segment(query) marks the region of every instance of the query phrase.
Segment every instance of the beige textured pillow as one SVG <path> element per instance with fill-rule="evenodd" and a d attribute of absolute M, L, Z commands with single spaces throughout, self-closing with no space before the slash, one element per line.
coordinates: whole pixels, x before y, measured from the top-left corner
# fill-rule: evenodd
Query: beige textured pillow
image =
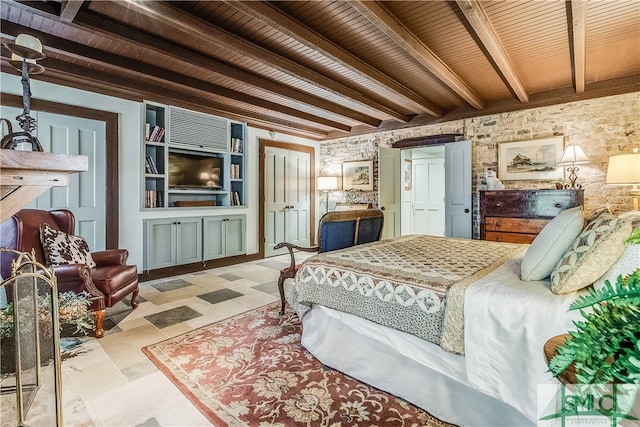
<path fill-rule="evenodd" d="M 97 265 L 92 258 L 90 252 L 87 242 L 82 237 L 71 235 L 55 229 L 46 224 L 40 225 L 40 238 L 47 261 L 47 265 L 78 264 L 85 264 L 92 268 Z"/>
<path fill-rule="evenodd" d="M 527 281 L 541 280 L 548 277 L 556 265 L 583 229 L 583 213 L 582 206 L 578 206 L 564 211 L 552 219 L 541 231 L 536 237 L 527 250 L 521 262 L 521 281 Z"/>
<path fill-rule="evenodd" d="M 624 242 L 629 236 L 631 232 L 631 224 L 627 221 L 607 213 L 603 213 L 586 224 L 584 229 L 563 256 L 551 273 L 551 291 L 557 294 L 566 294 L 589 286 L 604 274 L 620 256 L 625 249 Z"/>

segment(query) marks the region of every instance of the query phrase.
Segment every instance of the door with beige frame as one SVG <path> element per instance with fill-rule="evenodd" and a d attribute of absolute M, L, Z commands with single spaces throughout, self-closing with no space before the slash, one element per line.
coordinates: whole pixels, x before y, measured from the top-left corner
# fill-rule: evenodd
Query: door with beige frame
<path fill-rule="evenodd" d="M 264 208 L 265 234 L 265 257 L 286 253 L 286 249 L 277 251 L 272 248 L 278 243 L 285 241 L 301 246 L 310 246 L 310 228 L 311 202 L 310 191 L 311 157 L 309 153 L 276 147 L 267 146 L 265 149 L 264 170 L 265 204 Z"/>

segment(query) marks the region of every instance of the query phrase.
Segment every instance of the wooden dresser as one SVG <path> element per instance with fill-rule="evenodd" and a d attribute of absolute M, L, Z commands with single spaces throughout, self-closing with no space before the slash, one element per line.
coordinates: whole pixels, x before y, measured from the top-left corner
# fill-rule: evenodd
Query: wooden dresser
<path fill-rule="evenodd" d="M 582 205 L 584 201 L 584 190 L 480 190 L 480 238 L 486 240 L 519 243 L 531 243 L 536 236 L 549 221 L 563 210 Z"/>

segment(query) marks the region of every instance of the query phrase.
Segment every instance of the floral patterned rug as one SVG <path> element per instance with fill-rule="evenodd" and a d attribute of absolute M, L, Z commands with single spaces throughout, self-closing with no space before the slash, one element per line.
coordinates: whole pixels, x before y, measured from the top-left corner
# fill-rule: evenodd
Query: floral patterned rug
<path fill-rule="evenodd" d="M 143 352 L 158 366 L 215 426 L 325 426 L 330 427 L 359 426 L 450 426 L 407 402 L 358 381 L 323 365 L 300 345 L 301 325 L 297 315 L 290 310 L 285 316 L 278 316 L 278 303 L 269 305 L 143 348 Z"/>

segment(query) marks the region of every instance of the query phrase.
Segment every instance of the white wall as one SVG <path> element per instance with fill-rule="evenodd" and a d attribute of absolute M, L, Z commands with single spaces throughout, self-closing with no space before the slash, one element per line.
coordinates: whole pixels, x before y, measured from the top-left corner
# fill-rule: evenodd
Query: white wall
<path fill-rule="evenodd" d="M 117 113 L 119 117 L 119 246 L 128 249 L 130 254 L 129 263 L 138 265 L 138 271 L 142 273 L 143 259 L 143 220 L 149 218 L 182 217 L 225 214 L 238 214 L 243 213 L 247 215 L 247 254 L 258 253 L 258 201 L 258 139 L 272 139 L 268 131 L 252 128 L 248 128 L 248 198 L 249 208 L 213 208 L 209 211 L 203 209 L 141 210 L 142 182 L 140 171 L 141 166 L 143 113 L 141 103 L 126 100 L 82 90 L 75 89 L 36 80 L 31 80 L 32 98 Z M 23 95 L 20 77 L 0 72 L 0 90 L 5 93 Z M 275 139 L 279 141 L 313 146 L 318 151 L 318 143 L 277 133 Z"/>

